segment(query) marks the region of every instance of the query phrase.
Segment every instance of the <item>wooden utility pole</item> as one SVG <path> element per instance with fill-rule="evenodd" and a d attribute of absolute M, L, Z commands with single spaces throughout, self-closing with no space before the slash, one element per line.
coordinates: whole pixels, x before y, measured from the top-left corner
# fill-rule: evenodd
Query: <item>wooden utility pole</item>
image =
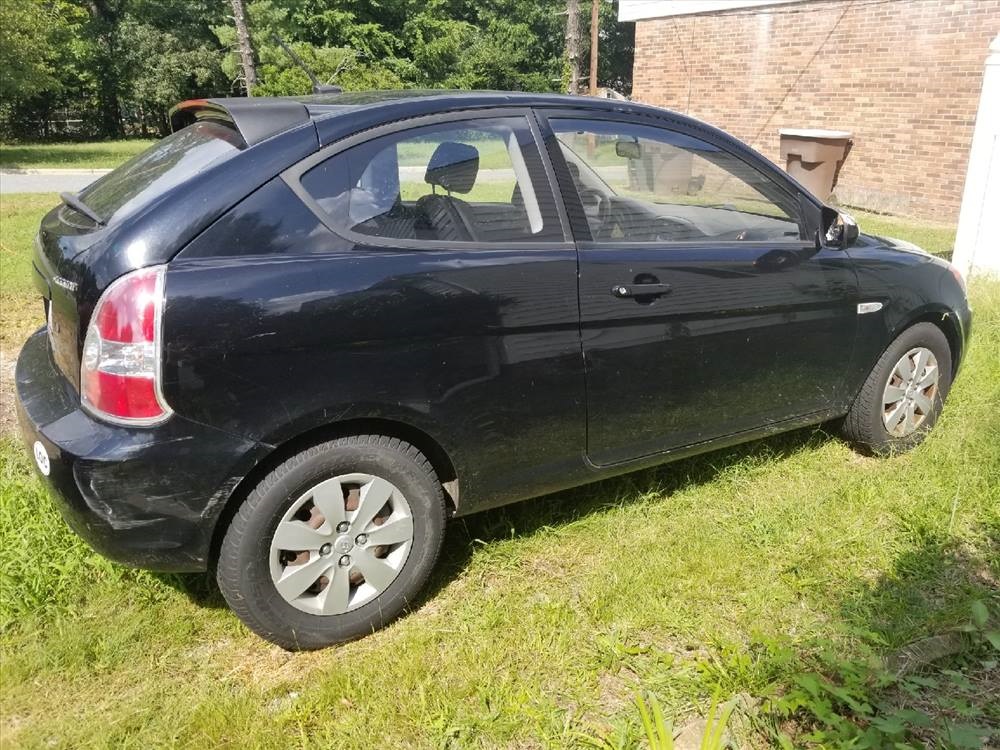
<path fill-rule="evenodd" d="M 580 94 L 580 28 L 579 19 L 580 9 L 579 0 L 567 0 L 567 16 L 565 38 L 566 51 L 570 72 L 569 94 Z"/>
<path fill-rule="evenodd" d="M 592 0 L 591 19 L 590 60 L 590 69 L 589 92 L 592 97 L 597 94 L 598 46 L 599 48 L 599 4 L 600 0 Z"/>
<path fill-rule="evenodd" d="M 243 0 L 231 0 L 232 5 L 242 67 L 247 95 L 252 96 L 257 83 L 257 77 L 252 42 Z"/>

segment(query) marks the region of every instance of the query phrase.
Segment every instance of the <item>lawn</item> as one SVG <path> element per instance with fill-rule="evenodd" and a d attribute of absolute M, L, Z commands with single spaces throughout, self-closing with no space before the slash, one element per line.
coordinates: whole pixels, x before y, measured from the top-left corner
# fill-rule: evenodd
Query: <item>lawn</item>
<path fill-rule="evenodd" d="M 873 235 L 905 239 L 934 254 L 950 258 L 954 248 L 955 230 L 954 226 L 918 222 L 903 218 L 866 212 L 852 208 L 846 208 L 847 212 L 856 219 L 862 232 Z"/>
<path fill-rule="evenodd" d="M 367 639 L 317 653 L 288 654 L 255 638 L 228 612 L 206 576 L 162 576 L 121 568 L 98 557 L 66 529 L 13 436 L 0 436 L 0 737 L 4 746 L 37 747 L 448 747 L 635 747 L 642 730 L 634 696 L 653 698 L 678 726 L 707 711 L 713 695 L 736 704 L 729 728 L 739 747 L 773 746 L 784 733 L 795 746 L 842 747 L 865 731 L 888 747 L 977 747 L 987 731 L 1000 732 L 1000 667 L 990 644 L 1000 604 L 1000 283 L 978 282 L 971 289 L 976 315 L 974 342 L 939 426 L 914 453 L 883 460 L 862 457 L 822 429 L 804 430 L 494 511 L 452 524 L 432 587 L 415 612 Z M 5 355 L 39 320 L 26 269 L 34 228 L 53 196 L 2 196 L 0 309 Z M 877 665 L 918 653 L 947 656 L 898 676 Z M 936 238 L 928 229 L 901 221 L 882 231 L 904 238 Z M 938 251 L 948 251 L 953 233 L 934 240 Z"/>
<path fill-rule="evenodd" d="M 127 159 L 146 149 L 156 141 L 150 140 L 135 139 L 101 142 L 25 144 L 0 144 L 0 168 L 36 169 L 41 168 L 91 169 L 114 168 Z"/>

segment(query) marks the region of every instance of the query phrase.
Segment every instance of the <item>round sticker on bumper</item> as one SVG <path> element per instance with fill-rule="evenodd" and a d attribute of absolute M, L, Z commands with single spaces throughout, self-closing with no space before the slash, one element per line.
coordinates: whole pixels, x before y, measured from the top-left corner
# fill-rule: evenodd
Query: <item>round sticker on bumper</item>
<path fill-rule="evenodd" d="M 46 450 L 42 443 L 36 440 L 33 446 L 34 457 L 39 470 L 45 476 L 49 476 L 51 468 L 50 460 Z"/>

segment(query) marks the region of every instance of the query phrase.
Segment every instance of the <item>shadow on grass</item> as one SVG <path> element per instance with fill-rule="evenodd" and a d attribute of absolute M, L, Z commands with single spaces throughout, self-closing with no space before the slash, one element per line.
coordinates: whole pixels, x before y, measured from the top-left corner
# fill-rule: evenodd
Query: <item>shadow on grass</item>
<path fill-rule="evenodd" d="M 228 606 L 218 587 L 213 574 L 207 573 L 152 573 L 153 577 L 170 587 L 185 595 L 193 604 L 209 609 L 224 609 Z"/>
<path fill-rule="evenodd" d="M 1000 535 L 997 528 L 987 526 L 977 548 L 918 526 L 909 530 L 916 544 L 896 558 L 891 570 L 869 584 L 861 583 L 844 597 L 840 615 L 848 632 L 860 639 L 860 654 L 844 658 L 840 645 L 822 642 L 814 644 L 819 653 L 812 671 L 787 674 L 770 691 L 778 696 L 762 714 L 772 736 L 784 735 L 783 747 L 901 747 L 984 748 L 992 740 L 1000 740 L 1000 669 L 996 644 L 990 644 L 988 633 L 1000 628 Z"/>
<path fill-rule="evenodd" d="M 654 491 L 666 496 L 712 481 L 728 469 L 744 461 L 762 459 L 781 461 L 808 447 L 818 447 L 835 438 L 821 427 L 809 427 L 663 464 L 658 466 L 542 496 L 454 520 L 450 524 L 440 560 L 417 606 L 433 598 L 469 564 L 475 549 L 491 542 L 531 535 L 540 529 L 571 522 L 614 506 L 635 501 Z"/>
<path fill-rule="evenodd" d="M 614 505 L 644 496 L 653 490 L 667 495 L 713 480 L 721 472 L 742 461 L 758 458 L 783 459 L 809 446 L 819 446 L 834 438 L 820 428 L 810 427 L 703 454 L 571 489 L 534 498 L 450 522 L 439 562 L 427 585 L 414 604 L 414 611 L 433 598 L 468 565 L 476 548 L 494 541 L 530 535 L 539 529 L 573 521 Z M 157 579 L 185 595 L 196 605 L 211 608 L 227 607 L 212 574 L 153 574 Z"/>
<path fill-rule="evenodd" d="M 861 585 L 847 595 L 841 608 L 841 615 L 847 625 L 864 632 L 870 632 L 890 650 L 896 650 L 919 639 L 945 631 L 969 619 L 971 602 L 995 599 L 1000 606 L 1000 594 L 997 577 L 1000 572 L 1000 540 L 995 529 L 985 529 L 987 551 L 972 551 L 968 546 L 942 534 L 924 529 L 919 526 L 908 531 L 918 539 L 916 547 L 903 553 L 895 560 L 891 571 L 870 585 Z"/>

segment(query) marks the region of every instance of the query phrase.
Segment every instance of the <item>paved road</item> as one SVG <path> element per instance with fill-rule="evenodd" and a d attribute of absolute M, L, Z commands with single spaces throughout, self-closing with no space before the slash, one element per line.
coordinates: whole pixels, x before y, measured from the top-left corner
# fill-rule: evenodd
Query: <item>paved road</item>
<path fill-rule="evenodd" d="M 0 193 L 31 193 L 46 192 L 79 191 L 98 178 L 103 172 L 91 170 L 87 171 L 76 171 L 72 170 L 58 171 L 53 170 L 40 173 L 27 173 L 8 170 L 0 170 Z"/>

